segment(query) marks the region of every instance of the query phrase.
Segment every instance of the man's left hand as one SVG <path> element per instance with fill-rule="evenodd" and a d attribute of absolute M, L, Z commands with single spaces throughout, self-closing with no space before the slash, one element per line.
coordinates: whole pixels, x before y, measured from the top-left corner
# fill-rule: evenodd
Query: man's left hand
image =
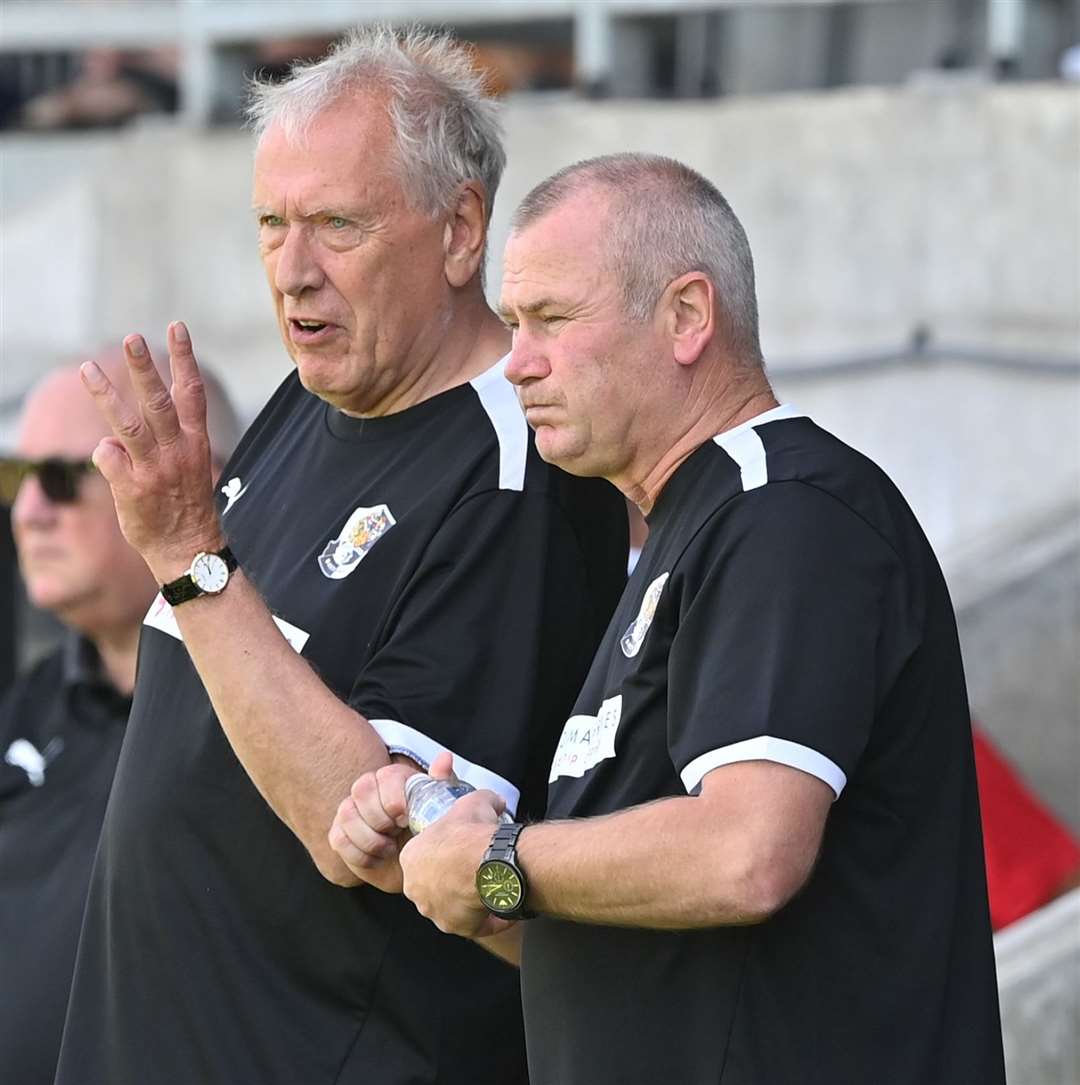
<path fill-rule="evenodd" d="M 480 900 L 475 883 L 476 871 L 497 827 L 504 804 L 494 793 L 481 790 L 458 799 L 448 813 L 409 841 L 399 854 L 405 894 L 441 931 L 471 938 L 482 938 L 509 930 L 514 924 L 490 914 Z"/>
<path fill-rule="evenodd" d="M 167 333 L 173 387 L 165 388 L 143 338 L 135 334 L 124 339 L 125 356 L 136 399 L 135 409 L 125 403 L 102 370 L 92 361 L 81 367 L 82 380 L 115 435 L 102 439 L 93 455 L 94 465 L 110 485 L 124 537 L 143 557 L 160 584 L 184 574 L 197 552 L 220 550 L 226 544 L 214 503 L 210 448 L 207 432 L 205 392 L 186 326 L 179 322 L 171 324 Z"/>

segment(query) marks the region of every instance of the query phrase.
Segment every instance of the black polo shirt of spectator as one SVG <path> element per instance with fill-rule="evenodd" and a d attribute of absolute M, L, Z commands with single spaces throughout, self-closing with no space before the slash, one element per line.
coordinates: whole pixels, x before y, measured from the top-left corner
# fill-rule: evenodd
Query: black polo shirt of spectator
<path fill-rule="evenodd" d="M 14 683 L 0 701 L 0 1027 L 0 1078 L 21 1085 L 53 1085 L 90 873 L 131 703 L 108 682 L 92 644 L 71 632 L 62 645 Z"/>
<path fill-rule="evenodd" d="M 879 468 L 789 408 L 781 406 L 702 445 L 677 469 L 649 515 L 649 538 L 559 743 L 550 774 L 548 819 L 599 815 L 669 796 L 696 794 L 708 771 L 733 762 L 764 759 L 792 766 L 821 778 L 836 793 L 816 870 L 795 899 L 762 925 L 677 932 L 608 928 L 538 918 L 526 926 L 522 971 L 532 1085 L 762 1085 L 940 1085 L 1004 1083 L 1004 1072 L 968 709 L 953 611 L 936 559 L 907 504 Z M 656 878 L 663 879 L 664 855 L 658 852 Z"/>
<path fill-rule="evenodd" d="M 304 847 L 264 802 L 225 739 L 168 607 L 159 600 L 146 618 L 131 722 L 95 869 L 58 1076 L 62 1085 L 176 1085 L 234 1085 L 526 1081 L 517 973 L 476 946 L 439 933 L 406 899 L 366 887 L 344 890 L 321 879 Z M 573 479 L 541 462 L 501 364 L 477 379 L 396 414 L 370 419 L 349 418 L 307 393 L 291 375 L 263 410 L 222 475 L 228 542 L 289 640 L 331 688 L 368 718 L 389 746 L 425 762 L 442 749 L 454 751 L 456 773 L 471 783 L 496 790 L 522 815 L 539 812 L 554 742 L 625 581 L 626 519 L 620 495 L 604 482 Z"/>

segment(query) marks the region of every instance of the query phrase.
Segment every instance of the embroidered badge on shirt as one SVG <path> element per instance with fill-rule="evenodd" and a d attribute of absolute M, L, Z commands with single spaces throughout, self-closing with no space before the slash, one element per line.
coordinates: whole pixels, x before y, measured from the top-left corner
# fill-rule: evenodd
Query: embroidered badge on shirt
<path fill-rule="evenodd" d="M 382 504 L 372 508 L 358 508 L 350 515 L 338 537 L 329 541 L 318 561 L 320 569 L 325 576 L 332 579 L 341 579 L 349 575 L 374 545 L 397 522 L 386 504 Z"/>
<path fill-rule="evenodd" d="M 45 768 L 63 749 L 64 743 L 62 737 L 56 736 L 50 740 L 41 752 L 29 740 L 21 738 L 13 741 L 4 755 L 5 762 L 26 772 L 30 784 L 35 787 L 41 787 L 45 781 Z"/>
<path fill-rule="evenodd" d="M 548 782 L 552 784 L 559 776 L 580 777 L 602 760 L 615 757 L 615 737 L 621 717 L 622 696 L 618 695 L 603 701 L 597 716 L 578 715 L 570 717 L 564 727 L 553 761 Z"/>
<path fill-rule="evenodd" d="M 222 513 L 223 517 L 232 507 L 246 491 L 248 487 L 244 485 L 239 477 L 235 477 L 227 481 L 225 485 L 220 488 L 220 492 L 226 497 L 227 503 Z"/>
<path fill-rule="evenodd" d="M 640 649 L 653 620 L 663 589 L 670 574 L 665 572 L 651 583 L 645 593 L 637 616 L 621 639 L 620 646 L 624 655 L 629 658 L 635 657 Z"/>

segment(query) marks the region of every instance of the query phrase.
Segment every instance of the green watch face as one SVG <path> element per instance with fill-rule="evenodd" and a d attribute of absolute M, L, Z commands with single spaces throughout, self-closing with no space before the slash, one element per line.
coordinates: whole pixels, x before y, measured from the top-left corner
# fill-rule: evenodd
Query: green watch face
<path fill-rule="evenodd" d="M 515 911 L 521 904 L 523 897 L 523 889 L 521 879 L 513 867 L 500 860 L 489 860 L 481 865 L 478 871 L 476 881 L 478 892 L 488 908 L 495 912 L 505 913 Z"/>

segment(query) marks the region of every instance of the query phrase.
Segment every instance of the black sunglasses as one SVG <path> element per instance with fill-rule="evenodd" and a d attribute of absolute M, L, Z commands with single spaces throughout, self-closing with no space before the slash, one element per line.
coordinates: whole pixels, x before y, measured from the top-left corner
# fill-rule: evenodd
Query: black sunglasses
<path fill-rule="evenodd" d="M 58 504 L 71 503 L 78 499 L 80 481 L 85 474 L 95 469 L 91 460 L 71 460 L 58 457 L 51 457 L 39 460 L 30 460 L 14 457 L 0 457 L 0 504 L 12 505 L 21 485 L 27 477 L 34 475 L 46 497 L 51 501 Z"/>

